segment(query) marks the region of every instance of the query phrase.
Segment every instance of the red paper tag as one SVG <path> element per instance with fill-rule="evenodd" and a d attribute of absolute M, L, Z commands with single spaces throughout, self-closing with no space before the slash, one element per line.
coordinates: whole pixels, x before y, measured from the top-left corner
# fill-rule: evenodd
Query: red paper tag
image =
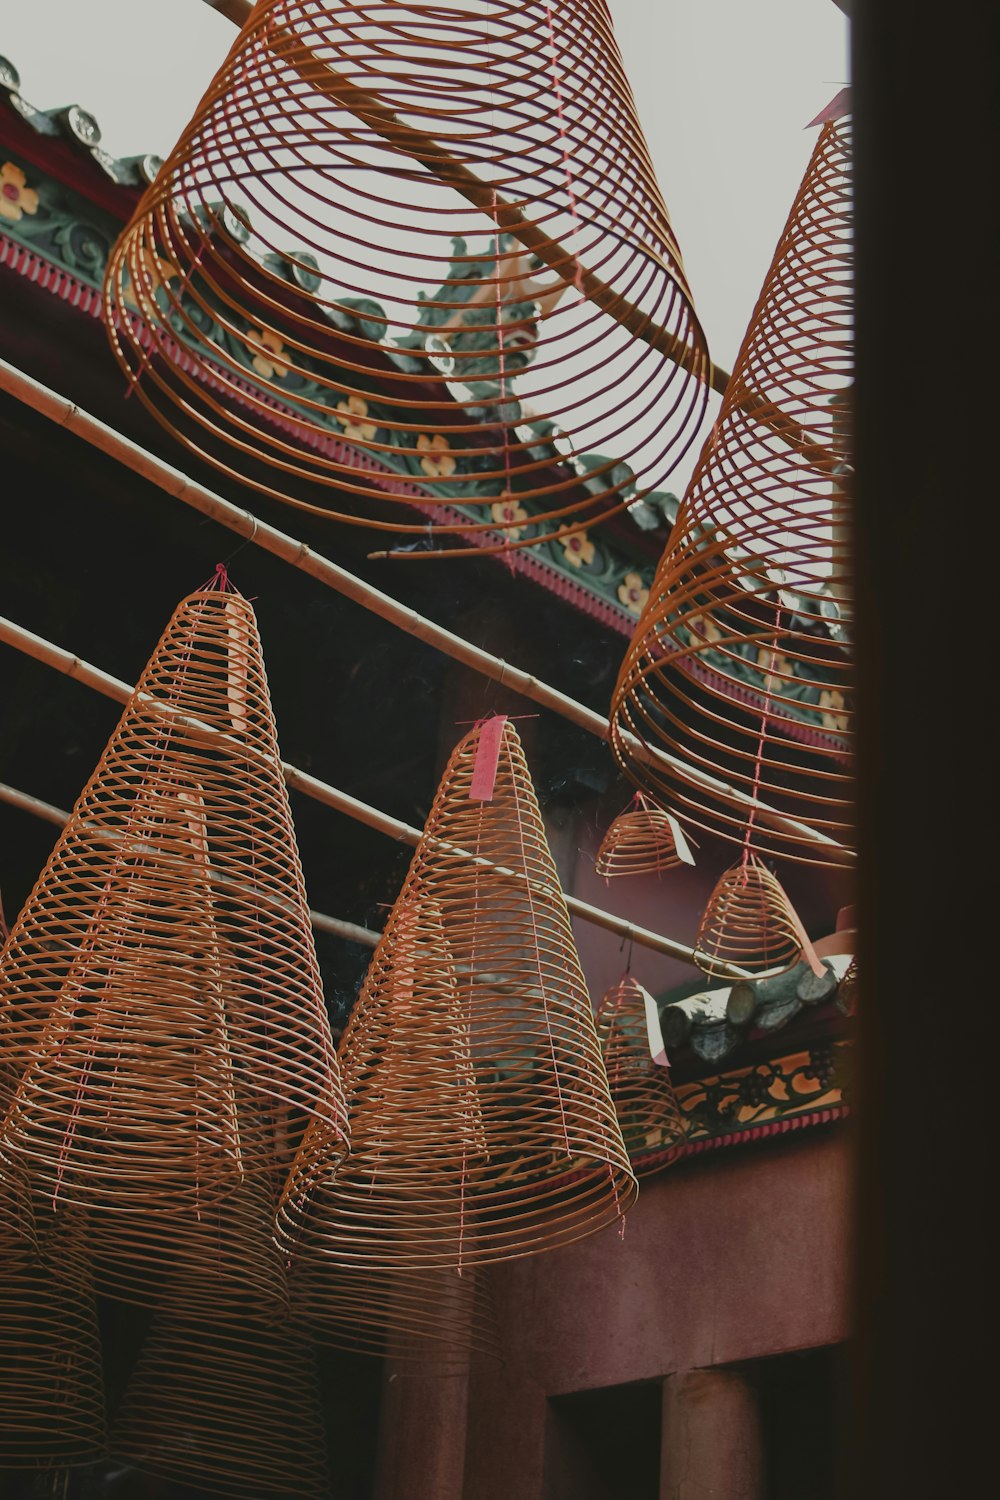
<path fill-rule="evenodd" d="M 486 722 L 481 728 L 468 799 L 488 802 L 493 800 L 500 748 L 504 727 L 508 717 L 497 715 Z"/>
<path fill-rule="evenodd" d="M 851 113 L 851 86 L 846 86 L 838 92 L 834 98 L 805 128 L 807 129 L 827 122 L 834 121 Z"/>

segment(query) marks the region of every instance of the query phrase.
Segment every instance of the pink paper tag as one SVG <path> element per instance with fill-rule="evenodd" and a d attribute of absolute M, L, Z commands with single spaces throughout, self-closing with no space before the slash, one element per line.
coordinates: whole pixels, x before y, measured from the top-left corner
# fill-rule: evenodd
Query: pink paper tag
<path fill-rule="evenodd" d="M 851 87 L 846 85 L 822 111 L 805 127 L 806 129 L 841 118 L 851 113 Z"/>
<path fill-rule="evenodd" d="M 497 715 L 486 722 L 481 728 L 468 799 L 488 802 L 493 800 L 500 748 L 506 716 Z"/>
<path fill-rule="evenodd" d="M 676 851 L 679 859 L 691 866 L 695 865 L 694 858 L 680 824 L 672 814 L 666 813 L 674 839 Z"/>

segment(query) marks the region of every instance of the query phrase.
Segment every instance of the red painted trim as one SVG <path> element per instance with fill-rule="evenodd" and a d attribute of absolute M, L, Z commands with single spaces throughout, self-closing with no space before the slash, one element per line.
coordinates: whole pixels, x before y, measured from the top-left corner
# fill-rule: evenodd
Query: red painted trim
<path fill-rule="evenodd" d="M 820 1109 L 782 1117 L 721 1134 L 702 1137 L 647 1155 L 636 1154 L 636 1163 L 643 1173 L 664 1167 L 676 1160 L 731 1146 L 746 1144 L 752 1141 L 833 1122 L 847 1117 L 850 1112 L 848 1105 L 838 1104 Z"/>

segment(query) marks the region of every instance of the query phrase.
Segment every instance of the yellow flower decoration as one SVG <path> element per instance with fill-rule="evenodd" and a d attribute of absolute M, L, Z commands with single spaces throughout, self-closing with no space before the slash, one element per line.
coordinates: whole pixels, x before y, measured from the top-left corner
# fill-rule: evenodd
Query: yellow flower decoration
<path fill-rule="evenodd" d="M 491 504 L 491 516 L 493 521 L 504 528 L 509 540 L 516 540 L 521 536 L 523 528 L 519 523 L 526 522 L 530 519 L 526 510 L 517 502 L 509 496 Z"/>
<path fill-rule="evenodd" d="M 589 538 L 585 530 L 571 535 L 558 538 L 565 552 L 566 560 L 575 568 L 579 568 L 584 565 L 592 563 L 595 553 L 595 545 Z"/>
<path fill-rule="evenodd" d="M 626 606 L 630 613 L 638 617 L 641 613 L 649 597 L 649 592 L 640 574 L 633 572 L 628 572 L 617 590 L 618 599 Z"/>
<path fill-rule="evenodd" d="M 144 290 L 154 297 L 160 290 L 165 288 L 170 281 L 178 279 L 179 273 L 174 266 L 148 249 L 142 256 L 142 278 Z M 124 290 L 125 301 L 134 309 L 139 310 L 139 304 L 135 292 L 131 271 L 126 268 L 127 283 Z"/>
<path fill-rule="evenodd" d="M 698 614 L 689 617 L 686 623 L 690 632 L 710 644 L 716 644 L 722 637 L 722 632 L 710 617 Z"/>
<path fill-rule="evenodd" d="M 849 726 L 849 717 L 845 710 L 845 696 L 839 689 L 822 689 L 819 698 L 819 707 L 822 717 L 823 728 L 833 733 L 846 733 Z"/>
<path fill-rule="evenodd" d="M 285 353 L 282 341 L 276 333 L 268 329 L 255 329 L 251 331 L 255 338 L 269 353 L 255 353 L 251 361 L 252 367 L 262 378 L 268 380 L 282 378 L 289 373 L 290 365 L 288 361 L 279 357 Z"/>
<path fill-rule="evenodd" d="M 39 203 L 38 193 L 32 188 L 26 186 L 26 180 L 23 171 L 11 162 L 4 162 L 0 168 L 0 217 L 14 224 L 21 219 L 23 214 L 34 215 L 37 211 Z"/>
<path fill-rule="evenodd" d="M 417 448 L 423 455 L 420 460 L 421 467 L 427 476 L 433 478 L 449 478 L 455 471 L 457 466 L 455 458 L 451 454 L 448 439 L 442 434 L 425 435 L 420 433 L 417 440 Z"/>
<path fill-rule="evenodd" d="M 351 440 L 368 442 L 374 439 L 378 424 L 365 420 L 368 414 L 368 403 L 364 398 L 352 394 L 344 401 L 337 404 L 336 411 L 345 436 Z"/>
<path fill-rule="evenodd" d="M 758 647 L 757 666 L 764 673 L 766 691 L 780 693 L 787 684 L 787 679 L 792 675 L 791 664 L 783 654 L 768 646 Z"/>

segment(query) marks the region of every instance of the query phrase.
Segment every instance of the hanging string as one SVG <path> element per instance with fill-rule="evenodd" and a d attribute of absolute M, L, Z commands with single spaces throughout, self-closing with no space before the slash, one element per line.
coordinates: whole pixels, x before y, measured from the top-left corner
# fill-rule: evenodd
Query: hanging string
<path fill-rule="evenodd" d="M 574 228 L 574 239 L 578 241 L 581 228 L 568 148 L 568 134 L 566 128 L 562 89 L 559 75 L 551 4 L 547 0 L 546 7 L 550 69 L 556 99 L 558 124 L 567 195 Z M 585 300 L 583 281 L 583 268 L 579 257 L 574 251 L 575 274 L 574 281 L 581 303 Z"/>
<path fill-rule="evenodd" d="M 743 873 L 743 884 L 746 886 L 752 833 L 759 802 L 763 755 L 766 739 L 768 722 L 771 712 L 774 677 L 773 672 L 781 626 L 781 604 L 776 607 L 775 622 L 775 632 L 771 645 L 766 675 L 766 685 L 764 703 L 761 716 L 761 726 L 755 758 L 751 800 L 744 836 L 741 866 Z"/>
<path fill-rule="evenodd" d="M 505 416 L 507 399 L 506 376 L 506 365 L 501 288 L 501 234 L 498 215 L 496 188 L 492 192 L 492 208 L 495 230 L 495 312 L 499 357 L 501 413 L 500 417 L 503 433 L 503 446 L 505 477 L 504 495 L 512 501 L 509 431 Z M 515 570 L 513 557 L 508 551 L 503 557 L 512 575 Z"/>

